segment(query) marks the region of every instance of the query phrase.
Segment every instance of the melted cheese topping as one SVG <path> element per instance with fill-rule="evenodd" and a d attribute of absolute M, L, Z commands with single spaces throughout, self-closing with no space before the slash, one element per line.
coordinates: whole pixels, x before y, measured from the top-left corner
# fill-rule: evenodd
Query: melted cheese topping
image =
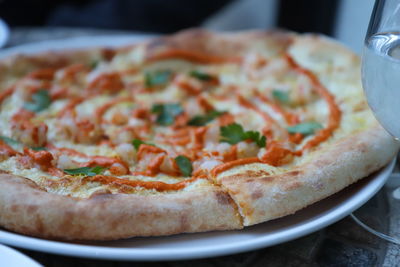
<path fill-rule="evenodd" d="M 272 175 L 282 173 L 310 159 L 315 151 L 349 134 L 368 128 L 375 122 L 363 98 L 357 72 L 347 73 L 350 68 L 344 66 L 354 64 L 339 57 L 332 57 L 324 53 L 292 49 L 283 54 L 276 54 L 272 48 L 268 56 L 251 52 L 239 58 L 219 58 L 187 51 L 168 51 L 147 60 L 145 46 L 136 46 L 129 51 L 115 55 L 111 61 L 104 60 L 94 68 L 83 64 L 77 64 L 58 69 L 37 70 L 20 78 L 3 91 L 0 114 L 1 135 L 17 140 L 19 144 L 11 144 L 4 139 L 0 143 L 1 158 L 0 169 L 29 178 L 50 192 L 80 197 L 86 197 L 103 192 L 144 194 L 192 189 L 211 185 L 216 177 L 252 169 Z M 221 142 L 222 128 L 234 122 L 240 124 L 245 131 L 253 131 L 267 138 L 266 145 L 261 147 L 251 138 L 232 143 Z M 159 122 L 159 115 L 152 110 L 154 105 L 178 104 L 182 111 L 172 116 L 172 122 L 168 125 Z M 26 110 L 26 103 L 35 101 L 35 94 L 42 90 L 48 93 L 51 103 L 42 110 L 33 112 Z M 106 167 L 104 173 L 94 176 L 70 175 L 62 170 L 97 166 Z M 288 132 L 288 127 L 307 122 L 318 123 L 322 128 L 308 134 Z M 190 120 L 198 116 L 206 116 L 210 111 L 221 111 L 219 115 L 201 125 L 190 125 Z M 184 171 L 175 159 L 179 156 L 187 157 L 193 169 L 192 177 L 184 177 Z M 147 143 L 134 147 L 132 143 L 134 139 Z M 280 92 L 287 100 L 276 98 L 276 91 Z M 45 147 L 40 151 L 33 151 L 34 147 Z"/>

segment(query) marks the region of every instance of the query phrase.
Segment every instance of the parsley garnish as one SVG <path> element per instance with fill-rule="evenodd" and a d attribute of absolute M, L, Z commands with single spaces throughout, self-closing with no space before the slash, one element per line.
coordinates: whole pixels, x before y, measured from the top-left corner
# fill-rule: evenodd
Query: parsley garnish
<path fill-rule="evenodd" d="M 185 176 L 191 176 L 193 170 L 191 161 L 186 156 L 180 155 L 175 158 L 175 161 L 178 166 L 181 173 Z"/>
<path fill-rule="evenodd" d="M 21 148 L 22 145 L 24 145 L 20 142 L 11 138 L 4 136 L 0 136 L 0 140 L 1 140 L 7 144 L 15 149 Z M 39 147 L 28 147 L 31 149 L 35 151 L 47 150 L 47 148 L 38 146 Z"/>
<path fill-rule="evenodd" d="M 273 90 L 272 93 L 273 98 L 278 101 L 282 103 L 283 104 L 287 104 L 291 101 L 290 100 L 288 92 L 286 92 L 279 90 Z"/>
<path fill-rule="evenodd" d="M 264 147 L 266 144 L 266 137 L 261 135 L 259 132 L 255 131 L 244 131 L 243 127 L 239 124 L 235 123 L 233 123 L 226 126 L 224 126 L 220 128 L 221 134 L 221 142 L 226 142 L 233 145 L 245 140 L 249 139 L 254 141 L 259 147 Z"/>
<path fill-rule="evenodd" d="M 79 175 L 90 176 L 94 176 L 102 173 L 106 168 L 104 167 L 98 166 L 94 166 L 96 167 L 83 167 L 71 169 L 64 169 L 64 172 L 71 175 Z"/>
<path fill-rule="evenodd" d="M 95 69 L 98 65 L 100 62 L 100 60 L 96 59 L 95 59 L 91 61 L 89 66 L 91 69 Z"/>
<path fill-rule="evenodd" d="M 141 144 L 151 145 L 152 146 L 156 146 L 153 144 L 144 142 L 144 141 L 138 139 L 134 139 L 132 142 L 132 143 L 136 150 L 138 150 Z"/>
<path fill-rule="evenodd" d="M 32 150 L 37 151 L 47 150 L 47 148 L 38 146 L 39 147 L 31 147 Z"/>
<path fill-rule="evenodd" d="M 193 118 L 188 121 L 188 125 L 195 126 L 203 126 L 207 124 L 209 122 L 220 116 L 226 112 L 222 111 L 213 110 L 211 111 L 210 111 L 204 115 L 198 115 L 193 117 Z"/>
<path fill-rule="evenodd" d="M 155 71 L 153 72 L 146 72 L 145 75 L 145 86 L 149 88 L 149 87 L 160 86 L 166 84 L 170 79 L 172 75 L 171 71 Z"/>
<path fill-rule="evenodd" d="M 212 75 L 202 72 L 195 70 L 194 70 L 190 72 L 189 75 L 200 80 L 205 81 L 209 81 L 215 78 Z"/>
<path fill-rule="evenodd" d="M 166 125 L 171 125 L 174 121 L 175 117 L 183 112 L 183 110 L 180 104 L 179 103 L 175 103 L 173 104 L 157 104 L 153 105 L 152 110 L 152 112 L 158 114 L 156 122 L 161 125 L 168 126 Z"/>
<path fill-rule="evenodd" d="M 4 136 L 0 136 L 0 140 L 1 140 L 7 144 L 8 145 L 13 147 L 20 146 L 21 144 L 20 142 L 11 138 Z"/>
<path fill-rule="evenodd" d="M 304 122 L 287 128 L 288 132 L 292 134 L 295 133 L 300 133 L 303 135 L 307 135 L 314 134 L 315 131 L 323 128 L 323 127 L 320 123 L 316 122 Z"/>
<path fill-rule="evenodd" d="M 51 99 L 47 90 L 40 90 L 38 91 L 32 95 L 32 102 L 29 102 L 25 103 L 24 108 L 31 111 L 35 112 L 39 112 L 49 107 L 51 103 Z"/>

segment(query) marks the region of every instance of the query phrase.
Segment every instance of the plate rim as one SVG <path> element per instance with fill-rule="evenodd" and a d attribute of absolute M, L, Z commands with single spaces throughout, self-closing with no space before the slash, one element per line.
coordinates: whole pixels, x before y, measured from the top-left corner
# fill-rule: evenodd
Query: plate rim
<path fill-rule="evenodd" d="M 2 257 L 1 255 L 5 255 L 7 259 L 11 259 L 8 257 L 12 257 L 14 259 L 19 262 L 15 262 L 15 260 L 11 262 L 17 265 L 6 265 L 11 267 L 14 266 L 21 266 L 32 267 L 36 267 L 43 266 L 37 262 L 37 261 L 33 259 L 21 252 L 13 248 L 0 244 L 0 260 Z"/>
<path fill-rule="evenodd" d="M 70 243 L 62 241 L 55 241 L 26 236 L 0 229 L 0 243 L 6 244 L 27 249 L 55 254 L 87 258 L 117 260 L 153 261 L 198 259 L 202 258 L 220 256 L 253 250 L 275 245 L 298 238 L 319 230 L 343 218 L 362 205 L 378 192 L 385 183 L 391 172 L 395 163 L 395 159 L 372 176 L 371 181 L 362 186 L 357 193 L 349 197 L 344 201 L 334 206 L 326 214 L 307 222 L 280 232 L 274 233 L 268 235 L 230 244 L 211 246 L 201 248 L 197 247 L 193 249 L 187 248 L 184 251 L 175 249 L 157 248 L 136 248 L 110 247 Z M 4 49 L 0 51 L 0 58 L 4 58 L 19 53 L 27 54 L 41 52 L 50 50 L 54 51 L 62 49 L 76 49 L 97 46 L 115 46 L 122 45 L 144 40 L 151 36 L 146 34 L 132 35 L 108 35 L 75 37 L 66 39 L 52 40 L 20 45 L 15 47 Z M 247 228 L 240 230 L 245 232 Z M 274 240 L 270 240 L 272 235 Z"/>

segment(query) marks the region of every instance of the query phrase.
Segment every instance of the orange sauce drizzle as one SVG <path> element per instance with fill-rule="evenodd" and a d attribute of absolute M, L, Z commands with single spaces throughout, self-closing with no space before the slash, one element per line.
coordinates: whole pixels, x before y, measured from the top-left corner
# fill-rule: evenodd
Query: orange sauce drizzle
<path fill-rule="evenodd" d="M 239 104 L 246 108 L 254 110 L 262 116 L 266 122 L 277 124 L 277 123 L 273 118 L 263 111 L 261 109 L 251 102 L 243 97 L 242 95 L 238 94 L 237 93 L 237 97 Z"/>
<path fill-rule="evenodd" d="M 117 98 L 110 101 L 106 103 L 102 106 L 97 109 L 96 108 L 95 115 L 96 117 L 98 122 L 101 122 L 103 116 L 107 111 L 109 109 L 113 106 L 122 102 L 127 102 L 133 100 L 129 97 L 124 97 L 122 98 Z"/>
<path fill-rule="evenodd" d="M 78 97 L 73 99 L 72 99 L 58 112 L 57 117 L 60 118 L 64 116 L 71 111 L 78 105 L 84 101 L 86 99 L 82 97 Z"/>
<path fill-rule="evenodd" d="M 309 78 L 318 94 L 327 102 L 329 109 L 330 113 L 327 127 L 317 132 L 314 137 L 310 140 L 304 145 L 303 149 L 308 149 L 318 145 L 322 142 L 328 139 L 332 134 L 334 130 L 338 128 L 340 124 L 341 114 L 340 109 L 336 103 L 333 95 L 324 87 L 316 76 L 310 71 L 302 67 L 288 54 L 286 54 L 285 57 L 287 61 L 291 68 Z"/>
<path fill-rule="evenodd" d="M 289 125 L 294 125 L 299 123 L 300 121 L 299 117 L 295 114 L 288 112 L 281 107 L 281 106 L 276 104 L 272 101 L 266 96 L 261 94 L 259 91 L 256 90 L 254 91 L 257 97 L 262 101 L 272 107 L 272 109 L 281 115 Z"/>
<path fill-rule="evenodd" d="M 259 158 L 255 157 L 251 157 L 249 158 L 245 158 L 239 159 L 222 164 L 215 167 L 211 170 L 211 175 L 215 177 L 220 173 L 230 169 L 237 166 L 254 163 L 260 163 L 261 161 Z"/>
<path fill-rule="evenodd" d="M 184 50 L 178 49 L 169 49 L 150 56 L 148 59 L 149 62 L 159 61 L 160 60 L 177 59 L 182 59 L 194 62 L 205 64 L 213 64 L 234 63 L 240 63 L 242 59 L 238 57 L 236 58 L 227 58 L 209 54 L 204 53 L 195 51 Z"/>
<path fill-rule="evenodd" d="M 201 106 L 203 109 L 203 110 L 207 112 L 215 110 L 215 109 L 203 96 L 199 95 L 200 96 L 197 96 L 196 100 L 200 107 Z"/>
<path fill-rule="evenodd" d="M 12 95 L 16 88 L 15 86 L 12 86 L 8 88 L 4 91 L 0 93 L 0 104 L 8 97 Z"/>
<path fill-rule="evenodd" d="M 303 151 L 292 151 L 285 148 L 281 143 L 272 140 L 268 142 L 266 153 L 261 158 L 255 157 L 237 159 L 237 145 L 232 146 L 229 152 L 223 155 L 224 163 L 212 169 L 210 174 L 215 177 L 220 173 L 237 166 L 254 163 L 265 163 L 275 166 L 283 165 L 289 157 L 302 155 Z M 340 126 L 341 112 L 332 94 L 326 89 L 312 72 L 300 66 L 291 56 L 286 53 L 285 57 L 290 67 L 295 71 L 308 77 L 318 94 L 327 102 L 330 113 L 327 127 L 317 132 L 314 137 L 305 144 L 303 150 L 316 146 L 330 137 L 335 129 Z M 170 184 L 158 181 L 146 181 L 122 179 L 112 176 L 98 175 L 91 177 L 86 177 L 84 180 L 114 185 L 125 185 L 133 187 L 141 187 L 159 191 L 178 190 L 182 189 L 188 184 L 200 178 L 208 178 L 204 171 L 200 170 L 193 174 L 192 178 L 176 183 Z M 204 136 L 207 131 L 207 127 L 186 127 L 187 117 L 181 116 L 181 123 L 177 122 L 172 126 L 175 133 L 169 143 L 176 145 L 186 145 L 193 141 L 193 146 L 191 150 L 185 153 L 191 158 L 196 158 L 195 154 L 201 150 L 204 144 Z M 148 58 L 148 62 L 170 59 L 181 59 L 203 64 L 241 63 L 242 58 L 226 58 L 199 52 L 176 49 L 170 49 L 155 54 Z M 67 154 L 88 158 L 88 162 L 80 164 L 89 167 L 98 166 L 109 167 L 112 174 L 117 175 L 130 174 L 128 164 L 120 159 L 101 156 L 89 156 L 75 150 L 67 148 L 57 148 L 48 143 L 47 147 L 61 151 Z M 85 90 L 91 95 L 105 92 L 112 93 L 120 91 L 124 86 L 119 72 L 101 74 L 89 84 Z M 146 153 L 157 154 L 150 162 L 144 172 L 131 172 L 132 175 L 156 176 L 160 171 L 161 165 L 167 156 L 167 152 L 159 147 L 141 144 L 137 153 L 137 159 L 141 161 Z M 62 170 L 55 168 L 52 164 L 53 156 L 48 150 L 36 151 L 25 148 L 24 153 L 43 169 L 53 175 L 60 176 L 64 175 Z M 287 111 L 260 93 L 256 91 L 256 96 L 262 101 L 270 106 L 285 119 L 290 126 L 299 123 L 299 117 Z M 245 99 L 241 94 L 236 93 L 239 104 L 260 114 L 267 123 L 279 125 L 271 116 L 249 100 Z M 42 69 L 30 73 L 25 77 L 41 80 L 50 83 L 54 78 L 56 69 Z M 215 109 L 204 97 L 199 95 L 197 88 L 190 88 L 185 84 L 179 85 L 191 94 L 198 95 L 196 99 L 199 105 L 207 112 Z M 100 120 L 109 108 L 118 103 L 133 100 L 127 97 L 112 100 L 96 110 L 95 115 Z M 65 79 L 68 80 L 81 71 L 87 71 L 87 67 L 81 64 L 76 64 L 65 68 Z M 32 112 L 22 109 L 11 118 L 12 122 L 23 122 L 28 121 L 36 115 Z M 62 117 L 86 99 L 84 97 L 79 97 L 71 100 L 56 116 Z M 20 154 L 5 143 L 0 141 L 0 151 L 4 152 L 11 156 Z M 234 122 L 234 118 L 231 114 L 227 113 L 218 118 L 221 126 Z M 149 109 L 136 109 L 132 115 L 138 118 L 147 118 L 149 114 Z M 0 93 L 0 103 L 14 92 L 15 86 Z M 303 138 L 301 134 L 294 134 L 289 136 L 289 140 L 295 143 L 300 143 Z M 126 171 L 114 170 L 115 164 L 123 167 Z M 178 175 L 177 170 L 169 175 Z M 63 91 L 58 95 L 65 95 Z"/>
<path fill-rule="evenodd" d="M 33 71 L 27 75 L 27 79 L 28 78 L 43 80 L 52 80 L 54 77 L 56 70 L 57 69 L 51 68 L 43 68 L 45 69 L 41 69 L 34 71 Z"/>
<path fill-rule="evenodd" d="M 125 185 L 133 187 L 140 187 L 148 189 L 153 189 L 157 191 L 174 191 L 179 190 L 185 188 L 189 184 L 195 181 L 201 177 L 194 177 L 175 183 L 170 184 L 159 181 L 149 181 L 133 180 L 123 179 L 111 176 L 99 175 L 94 176 L 85 178 L 86 181 L 97 182 L 104 184 L 119 185 L 117 186 Z"/>
<path fill-rule="evenodd" d="M 0 152 L 3 156 L 4 154 L 11 157 L 12 156 L 14 156 L 20 154 L 20 153 L 16 151 L 11 147 L 7 144 L 1 140 L 0 141 Z"/>

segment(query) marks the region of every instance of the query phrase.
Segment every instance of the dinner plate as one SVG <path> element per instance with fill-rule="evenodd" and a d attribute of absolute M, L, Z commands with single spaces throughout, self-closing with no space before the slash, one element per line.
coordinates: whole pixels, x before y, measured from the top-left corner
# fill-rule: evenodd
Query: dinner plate
<path fill-rule="evenodd" d="M 22 266 L 27 267 L 39 267 L 42 266 L 30 258 L 16 250 L 13 249 L 2 245 L 0 245 L 0 260 L 1 266 L 14 267 L 18 267 Z"/>
<path fill-rule="evenodd" d="M 7 42 L 9 38 L 9 28 L 7 24 L 0 18 L 0 48 L 6 45 Z"/>
<path fill-rule="evenodd" d="M 91 242 L 68 242 L 49 240 L 26 236 L 0 229 L 0 243 L 8 244 L 13 246 L 50 253 L 81 257 L 118 260 L 142 260 L 149 261 L 193 259 L 224 255 L 248 251 L 274 245 L 301 237 L 331 224 L 341 219 L 362 205 L 374 195 L 384 184 L 393 169 L 394 160 L 389 165 L 366 178 L 327 198 L 299 211 L 292 215 L 235 231 L 225 231 L 189 234 L 182 234 L 164 237 L 151 237 L 135 238 L 113 241 Z M 8 49 L 4 52 L 0 53 L 0 57 L 20 52 L 29 53 L 52 49 L 51 50 L 104 45 L 108 46 L 129 44 L 147 37 L 143 36 L 113 36 L 108 37 L 73 38 L 69 40 L 45 42 Z"/>

